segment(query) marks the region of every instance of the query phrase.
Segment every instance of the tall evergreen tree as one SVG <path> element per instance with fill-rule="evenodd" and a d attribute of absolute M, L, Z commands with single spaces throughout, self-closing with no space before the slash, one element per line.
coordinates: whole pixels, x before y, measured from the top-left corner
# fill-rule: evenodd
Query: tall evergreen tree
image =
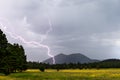
<path fill-rule="evenodd" d="M 12 72 L 15 72 L 17 70 L 21 71 L 26 69 L 26 65 L 27 61 L 26 63 L 26 57 L 24 49 L 21 45 L 17 44 L 13 44 L 13 45 L 9 43 L 8 42 L 5 34 L 0 30 L 0 72 L 1 72 L 7 75 L 8 74 Z"/>
<path fill-rule="evenodd" d="M 17 44 L 15 44 L 13 45 L 15 49 L 15 52 L 17 59 L 16 58 L 17 63 L 16 61 L 17 67 L 17 68 L 20 72 L 21 71 L 26 69 L 26 65 L 27 61 L 26 63 L 26 57 L 24 49 L 21 45 Z"/>
<path fill-rule="evenodd" d="M 6 36 L 1 30 L 0 28 L 0 63 L 1 63 L 3 58 L 6 56 L 7 52 L 6 50 L 8 41 L 7 40 Z"/>
<path fill-rule="evenodd" d="M 9 65 L 6 63 L 8 51 L 7 53 L 7 46 L 8 42 L 6 36 L 2 31 L 0 28 L 0 69 L 2 69 L 2 73 L 3 72 L 7 75 L 8 73 L 9 75 Z M 5 71 L 3 71 L 3 70 L 4 70 Z M 0 71 L 0 72 L 1 72 L 1 71 Z"/>
<path fill-rule="evenodd" d="M 9 54 L 7 60 L 8 60 L 7 64 L 8 62 L 11 69 L 11 72 L 16 72 L 16 70 L 17 70 L 21 71 L 26 69 L 26 62 L 27 64 L 26 60 L 26 56 L 24 50 L 24 48 L 18 44 L 15 44 L 11 45 L 13 44 L 8 44 L 7 51 L 8 49 Z"/>

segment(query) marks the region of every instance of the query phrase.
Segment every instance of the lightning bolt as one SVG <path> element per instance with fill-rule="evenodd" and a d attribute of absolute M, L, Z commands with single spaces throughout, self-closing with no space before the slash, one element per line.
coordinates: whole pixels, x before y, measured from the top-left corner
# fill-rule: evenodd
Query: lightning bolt
<path fill-rule="evenodd" d="M 1 26 L 4 31 L 10 35 L 10 37 L 14 38 L 12 39 L 17 39 L 21 41 L 22 41 L 22 43 L 32 46 L 42 48 L 40 47 L 48 49 L 47 50 L 48 57 L 49 55 L 52 59 L 54 65 L 55 63 L 55 59 L 53 55 L 49 53 L 51 52 L 51 51 L 48 45 L 45 45 L 35 41 L 29 41 L 25 40 L 22 36 L 16 34 L 9 31 L 8 30 L 6 26 L 1 23 L 0 24 Z M 50 20 L 50 18 L 48 18 L 49 28 L 46 32 L 45 36 L 46 35 L 44 38 L 41 38 L 41 42 L 46 39 L 47 36 L 50 31 L 52 31 L 52 24 Z M 25 19 L 26 21 L 26 18 Z"/>

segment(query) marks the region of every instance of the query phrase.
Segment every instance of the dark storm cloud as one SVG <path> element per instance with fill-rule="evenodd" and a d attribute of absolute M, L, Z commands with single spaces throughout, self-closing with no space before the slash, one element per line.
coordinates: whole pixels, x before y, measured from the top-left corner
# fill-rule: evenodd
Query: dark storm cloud
<path fill-rule="evenodd" d="M 85 5 L 85 3 L 81 6 L 82 5 L 77 5 L 77 8 L 75 4 L 74 3 L 74 7 L 72 4 L 72 8 L 69 4 L 68 6 L 69 2 L 67 4 L 64 8 L 60 8 L 60 11 L 58 8 L 58 12 L 62 12 L 63 13 L 58 13 L 59 17 L 57 17 L 58 21 L 58 22 L 56 21 L 57 24 L 53 25 L 56 26 L 53 34 L 56 36 L 59 43 L 59 45 L 66 47 L 67 49 L 71 51 L 71 50 L 80 52 L 81 51 L 86 52 L 86 54 L 89 54 L 95 57 L 99 57 L 100 58 L 99 56 L 105 54 L 107 58 L 111 56 L 115 55 L 115 54 L 112 48 L 116 46 L 116 42 L 119 41 L 119 35 L 118 35 L 120 30 L 119 23 L 119 11 L 119 2 L 118 0 L 112 1 L 114 0 L 106 1 L 100 0 L 102 1 L 93 0 L 95 1 L 88 3 L 88 1 Z M 73 50 L 77 48 L 79 50 Z M 94 39 L 90 37 L 94 37 L 95 41 Z M 69 38 L 67 37 L 70 36 Z M 103 58 L 102 56 L 101 58 Z M 95 35 L 97 36 L 94 36 Z M 98 38 L 99 37 L 101 38 Z M 86 51 L 83 51 L 84 50 Z"/>
<path fill-rule="evenodd" d="M 2 13 L 0 13 L 0 16 L 7 17 L 12 24 L 13 22 L 13 26 L 17 26 L 17 29 L 13 32 L 20 34 L 30 41 L 33 40 L 40 41 L 42 35 L 44 37 L 46 32 L 49 28 L 49 24 L 48 17 L 50 21 L 51 21 L 53 29 L 49 34 L 48 36 L 43 43 L 49 45 L 52 51 L 51 53 L 55 55 L 62 52 L 66 54 L 74 53 L 76 52 L 80 52 L 93 58 L 97 58 L 102 59 L 112 57 L 117 57 L 119 52 L 118 48 L 120 47 L 120 22 L 120 9 L 119 11 L 120 5 L 120 1 L 118 0 L 21 0 L 15 1 L 17 0 L 10 0 L 13 2 L 8 3 L 7 0 L 4 0 L 4 4 L 9 5 L 7 6 L 3 5 L 0 9 Z M 26 47 L 26 51 L 28 55 L 28 60 L 43 60 L 43 57 L 48 59 L 48 56 L 46 56 L 45 50 L 41 48 L 42 49 L 37 49 Z M 4 11 L 3 7 L 7 8 Z M 27 27 L 25 26 L 23 25 L 27 25 Z M 39 56 L 40 54 L 40 57 L 36 57 Z M 7 13 L 9 12 L 10 14 Z M 37 54 L 32 54 L 35 53 Z"/>
<path fill-rule="evenodd" d="M 92 0 L 93 1 L 87 0 L 86 1 L 80 0 L 71 0 L 69 1 L 64 1 L 60 3 L 60 4 L 55 11 L 55 18 L 53 18 L 53 26 L 54 30 L 51 33 L 51 37 L 52 35 L 55 39 L 56 43 L 54 42 L 50 42 L 56 45 L 65 47 L 57 50 L 59 51 L 62 51 L 66 53 L 77 52 L 82 52 L 90 56 L 100 58 L 107 58 L 112 56 L 116 54 L 113 54 L 113 47 L 116 46 L 116 41 L 118 41 L 113 39 L 118 39 L 120 38 L 117 34 L 117 36 L 118 37 L 114 38 L 111 36 L 115 36 L 114 32 L 119 32 L 120 29 L 119 24 L 119 10 L 118 10 L 120 6 L 118 0 L 114 1 L 112 0 L 106 1 L 100 0 L 102 1 Z M 66 51 L 64 51 L 60 49 L 64 49 Z M 102 56 L 103 54 L 107 56 Z M 97 36 L 94 36 L 95 34 Z M 93 38 L 94 37 L 94 40 Z"/>

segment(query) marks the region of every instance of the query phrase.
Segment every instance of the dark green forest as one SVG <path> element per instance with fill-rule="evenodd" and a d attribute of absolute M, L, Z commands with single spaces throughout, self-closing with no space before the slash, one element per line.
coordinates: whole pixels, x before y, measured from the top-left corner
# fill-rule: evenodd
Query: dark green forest
<path fill-rule="evenodd" d="M 40 69 L 42 67 L 43 68 L 44 67 L 46 69 L 55 69 L 59 71 L 59 70 L 64 69 L 99 69 L 97 70 L 101 69 L 116 68 L 120 68 L 120 60 L 118 59 L 106 59 L 108 60 L 98 61 L 100 62 L 88 63 L 83 63 L 85 64 L 77 63 L 73 63 L 65 64 L 67 63 L 61 64 L 51 64 L 53 65 L 49 64 L 42 63 L 36 62 L 27 62 L 27 65 L 29 69 Z"/>
<path fill-rule="evenodd" d="M 8 75 L 9 74 L 17 71 L 22 72 L 22 71 L 27 69 L 26 62 L 27 64 L 26 60 L 26 57 L 25 52 L 23 46 L 16 43 L 12 44 L 8 42 L 8 41 L 5 34 L 3 33 L 1 29 L 0 30 L 0 72 L 6 74 L 4 75 Z"/>

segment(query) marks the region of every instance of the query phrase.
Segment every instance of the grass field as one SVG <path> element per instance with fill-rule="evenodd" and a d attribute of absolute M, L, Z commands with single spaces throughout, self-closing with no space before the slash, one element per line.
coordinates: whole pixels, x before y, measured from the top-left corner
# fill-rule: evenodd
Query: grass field
<path fill-rule="evenodd" d="M 120 69 L 108 69 L 94 70 L 96 69 L 88 70 L 79 70 L 75 69 L 77 70 L 61 70 L 58 72 L 55 70 L 46 70 L 45 72 L 41 72 L 38 70 L 27 70 L 26 72 L 20 73 L 12 73 L 12 74 L 8 76 L 4 76 L 3 74 L 0 74 L 0 80 L 120 80 Z"/>

